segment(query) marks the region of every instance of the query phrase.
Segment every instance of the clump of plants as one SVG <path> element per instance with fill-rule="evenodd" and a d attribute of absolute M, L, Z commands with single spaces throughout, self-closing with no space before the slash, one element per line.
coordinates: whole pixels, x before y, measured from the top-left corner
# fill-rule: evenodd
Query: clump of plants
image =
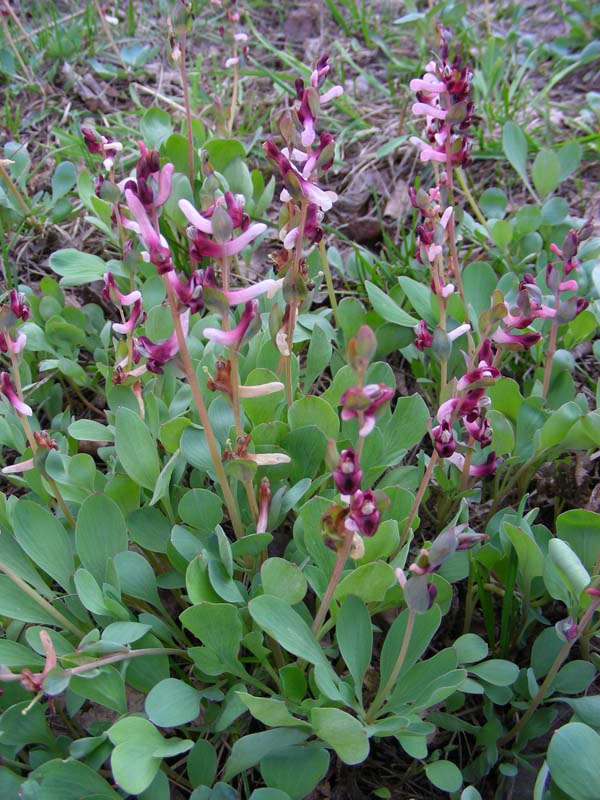
<path fill-rule="evenodd" d="M 596 334 L 598 309 L 594 270 L 600 246 L 591 221 L 574 218 L 557 192 L 580 162 L 573 147 L 541 148 L 530 165 L 528 137 L 514 121 L 503 125 L 502 149 L 534 201 L 511 209 L 497 187 L 479 198 L 470 181 L 474 131 L 480 123 L 471 67 L 441 28 L 438 51 L 411 85 L 415 154 L 422 168 L 408 192 L 413 213 L 414 257 L 386 292 L 370 281 L 347 292 L 329 260 L 328 216 L 339 199 L 327 179 L 336 161 L 336 141 L 322 114 L 344 94 L 326 54 L 295 84 L 289 105 L 272 111 L 273 133 L 263 137 L 263 169 L 254 168 L 244 142 L 233 138 L 251 43 L 235 5 L 223 3 L 223 36 L 230 46 L 231 101 L 210 134 L 194 124 L 186 55 L 192 21 L 184 5 L 170 19 L 170 51 L 182 77 L 185 115 L 180 128 L 150 110 L 142 117 L 140 141 L 119 141 L 86 125 L 81 131 L 89 166 L 77 168 L 77 197 L 105 243 L 102 257 L 72 247 L 54 252 L 39 289 L 21 283 L 5 293 L 0 314 L 3 474 L 10 488 L 0 496 L 0 684 L 0 793 L 3 797 L 304 800 L 337 765 L 362 765 L 386 738 L 402 765 L 397 781 L 418 781 L 432 793 L 469 800 L 501 794 L 531 771 L 537 799 L 599 797 L 600 697 L 595 693 L 600 596 L 600 515 L 579 507 L 549 515 L 537 505 L 536 478 L 543 465 L 573 460 L 600 447 L 597 389 L 585 390 L 573 351 Z M 75 306 L 66 301 L 73 287 L 100 282 L 103 301 Z M 397 393 L 398 353 L 416 391 Z M 398 787 L 382 779 L 374 796 L 391 798 Z"/>

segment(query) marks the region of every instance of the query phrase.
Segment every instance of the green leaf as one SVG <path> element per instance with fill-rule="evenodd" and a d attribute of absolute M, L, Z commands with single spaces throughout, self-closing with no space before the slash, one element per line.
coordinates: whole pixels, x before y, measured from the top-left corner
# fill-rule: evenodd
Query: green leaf
<path fill-rule="evenodd" d="M 159 769 L 162 758 L 180 754 L 191 749 L 194 742 L 173 738 L 165 740 L 151 722 L 140 717 L 129 716 L 122 719 L 110 727 L 106 733 L 115 746 L 111 756 L 111 766 L 115 780 L 122 789 L 131 794 L 139 794 L 150 785 Z"/>
<path fill-rule="evenodd" d="M 238 140 L 230 139 L 212 139 L 204 144 L 204 149 L 208 152 L 209 159 L 217 171 L 223 172 L 229 163 L 238 158 L 244 159 L 246 154 L 244 147 Z"/>
<path fill-rule="evenodd" d="M 539 547 L 532 536 L 522 529 L 504 521 L 503 526 L 506 533 L 517 554 L 518 560 L 518 570 L 522 584 L 523 591 L 529 596 L 533 579 L 543 575 L 544 563 L 544 557 Z"/>
<path fill-rule="evenodd" d="M 342 656 L 353 678 L 357 699 L 362 702 L 362 684 L 371 660 L 373 637 L 371 621 L 367 607 L 361 599 L 353 595 L 349 595 L 342 604 L 336 623 L 336 632 L 338 645 Z"/>
<path fill-rule="evenodd" d="M 72 422 L 68 427 L 68 432 L 71 437 L 79 441 L 110 442 L 114 442 L 114 433 L 112 429 L 94 420 L 89 420 L 83 419 Z"/>
<path fill-rule="evenodd" d="M 331 362 L 332 350 L 332 345 L 328 336 L 320 325 L 315 325 L 310 342 L 307 354 L 304 378 L 304 391 L 308 393 L 313 383 L 325 370 Z"/>
<path fill-rule="evenodd" d="M 216 775 L 217 767 L 217 754 L 215 748 L 209 741 L 198 738 L 193 748 L 189 751 L 186 768 L 189 778 L 194 788 L 201 785 L 210 786 L 213 784 Z"/>
<path fill-rule="evenodd" d="M 17 667 L 31 667 L 35 668 L 44 665 L 44 659 L 34 652 L 30 648 L 9 639 L 0 639 L 0 665 L 11 669 Z"/>
<path fill-rule="evenodd" d="M 197 718 L 200 712 L 200 704 L 201 694 L 192 686 L 179 679 L 169 678 L 158 682 L 150 691 L 146 698 L 145 705 L 145 710 L 148 717 L 154 724 L 160 727 L 176 727 L 192 721 Z"/>
<path fill-rule="evenodd" d="M 328 751 L 322 748 L 293 746 L 266 756 L 260 761 L 260 770 L 266 784 L 270 787 L 274 787 L 287 793 L 292 800 L 304 800 L 315 788 L 323 778 L 327 772 L 330 760 Z"/>
<path fill-rule="evenodd" d="M 67 248 L 56 251 L 50 256 L 49 263 L 54 272 L 62 276 L 60 282 L 61 286 L 76 286 L 100 280 L 107 270 L 107 264 L 97 256 L 71 248 Z"/>
<path fill-rule="evenodd" d="M 560 183 L 568 177 L 577 169 L 580 163 L 582 152 L 581 145 L 575 141 L 571 141 L 562 146 L 557 152 L 559 164 L 559 173 Z"/>
<path fill-rule="evenodd" d="M 416 617 L 411 637 L 400 676 L 404 675 L 424 653 L 440 624 L 441 620 L 441 613 L 439 607 L 435 605 L 428 611 Z M 404 637 L 408 618 L 408 611 L 404 610 L 400 615 L 389 630 L 384 642 L 381 655 L 380 672 L 381 670 L 380 685 L 385 685 L 398 658 Z"/>
<path fill-rule="evenodd" d="M 71 542 L 67 533 L 56 517 L 44 508 L 28 500 L 21 499 L 14 506 L 12 520 L 15 538 L 28 556 L 42 569 L 64 588 L 69 589 L 73 587 L 74 560 Z"/>
<path fill-rule="evenodd" d="M 526 138 L 520 127 L 510 120 L 504 124 L 502 139 L 502 145 L 506 157 L 522 180 L 526 183 L 527 179 L 526 167 L 527 163 L 528 146 Z"/>
<path fill-rule="evenodd" d="M 567 543 L 559 539 L 551 539 L 548 546 L 548 554 L 555 567 L 562 575 L 566 581 L 572 592 L 575 600 L 579 598 L 582 592 L 590 583 L 591 579 L 589 574 L 576 554 Z"/>
<path fill-rule="evenodd" d="M 271 730 L 244 736 L 237 740 L 233 746 L 223 774 L 223 780 L 227 782 L 241 772 L 257 764 L 266 756 L 302 742 L 308 738 L 308 734 L 302 731 L 286 728 L 276 728 Z"/>
<path fill-rule="evenodd" d="M 315 425 L 329 438 L 337 439 L 340 424 L 338 415 L 323 397 L 313 396 L 308 396 L 294 402 L 288 410 L 288 422 L 292 431 L 311 425 Z"/>
<path fill-rule="evenodd" d="M 333 597 L 339 602 L 343 601 L 348 595 L 355 595 L 365 602 L 382 601 L 387 591 L 391 586 L 396 584 L 396 577 L 394 571 L 390 565 L 382 561 L 376 561 L 359 567 L 353 570 L 341 580 L 335 590 Z"/>
<path fill-rule="evenodd" d="M 459 768 L 453 763 L 449 761 L 440 760 L 435 762 L 425 765 L 425 772 L 430 782 L 437 788 L 445 792 L 455 792 L 459 790 L 462 784 L 462 774 Z"/>
<path fill-rule="evenodd" d="M 567 437 L 570 430 L 582 414 L 582 410 L 578 404 L 574 402 L 567 402 L 552 413 L 548 420 L 544 423 L 539 434 L 539 442 L 536 452 L 541 452 L 561 444 Z"/>
<path fill-rule="evenodd" d="M 148 148 L 154 149 L 158 149 L 164 140 L 172 134 L 172 119 L 169 113 L 155 106 L 148 109 L 143 115 L 140 121 L 140 130 L 142 138 Z"/>
<path fill-rule="evenodd" d="M 333 748 L 341 760 L 347 764 L 358 764 L 365 760 L 369 753 L 369 742 L 367 731 L 357 719 L 344 711 L 334 708 L 313 708 L 310 718 L 316 734 Z"/>
<path fill-rule="evenodd" d="M 80 800 L 84 797 L 90 800 L 121 800 L 121 795 L 113 790 L 106 780 L 96 773 L 96 770 L 84 763 L 71 759 L 65 760 L 61 759 L 48 760 L 28 775 L 30 780 L 34 780 L 39 786 L 37 797 L 47 800 Z"/>
<path fill-rule="evenodd" d="M 390 420 L 382 429 L 384 448 L 384 458 L 386 466 L 396 465 L 405 452 L 419 443 L 427 431 L 427 422 L 429 418 L 429 411 L 422 397 L 418 393 L 407 397 L 399 397 Z"/>
<path fill-rule="evenodd" d="M 138 414 L 125 407 L 119 407 L 116 413 L 115 436 L 117 455 L 126 473 L 135 481 L 143 487 L 153 491 L 160 472 L 160 466 L 156 441 Z"/>
<path fill-rule="evenodd" d="M 582 723 L 572 722 L 561 727 L 554 733 L 548 748 L 547 759 L 552 779 L 572 800 L 596 800 L 600 795 L 600 774 L 597 767 L 600 762 L 600 737 L 593 729 Z"/>
<path fill-rule="evenodd" d="M 432 296 L 430 288 L 426 285 L 407 276 L 402 276 L 397 279 L 400 286 L 401 286 L 413 308 L 419 317 L 426 320 L 432 326 L 436 326 L 439 315 L 432 310 Z"/>
<path fill-rule="evenodd" d="M 129 596 L 147 601 L 152 605 L 161 608 L 161 602 L 157 592 L 156 577 L 151 566 L 142 555 L 134 551 L 125 550 L 114 557 L 114 562 L 120 581 L 122 593 Z"/>
<path fill-rule="evenodd" d="M 413 327 L 417 324 L 419 320 L 412 317 L 406 312 L 385 293 L 374 284 L 369 281 L 365 281 L 365 286 L 372 305 L 377 314 L 385 320 L 405 327 Z"/>
<path fill-rule="evenodd" d="M 214 603 L 202 602 L 187 609 L 180 615 L 181 623 L 211 650 L 215 653 L 224 665 L 236 664 L 243 633 L 239 613 L 235 606 L 223 603 Z"/>
<path fill-rule="evenodd" d="M 122 551 L 128 550 L 128 538 L 125 520 L 121 511 L 117 504 L 107 496 L 98 494 L 89 496 L 82 505 L 77 518 L 75 537 L 77 553 L 83 566 L 93 575 L 100 584 L 106 579 L 107 561 Z"/>
<path fill-rule="evenodd" d="M 600 514 L 582 509 L 573 509 L 560 514 L 556 521 L 557 536 L 568 544 L 580 559 L 584 566 L 591 574 L 600 554 Z"/>
<path fill-rule="evenodd" d="M 501 659 L 491 659 L 491 660 L 469 667 L 469 672 L 495 686 L 508 686 L 512 685 L 519 675 L 519 669 L 517 665 L 509 661 Z"/>
<path fill-rule="evenodd" d="M 542 148 L 537 154 L 532 167 L 532 177 L 535 188 L 542 198 L 543 198 L 555 191 L 560 182 L 560 163 L 559 158 L 553 150 L 546 148 Z"/>
<path fill-rule="evenodd" d="M 291 606 L 302 601 L 307 591 L 307 582 L 305 576 L 297 566 L 282 558 L 273 557 L 266 560 L 261 567 L 261 576 L 263 591 L 267 594 L 277 596 Z"/>
<path fill-rule="evenodd" d="M 204 489 L 190 489 L 184 494 L 179 503 L 178 512 L 183 521 L 203 533 L 210 533 L 222 522 L 223 516 L 222 500 L 214 493 Z"/>
<path fill-rule="evenodd" d="M 501 188 L 493 187 L 485 190 L 481 196 L 479 203 L 482 212 L 487 218 L 502 219 L 505 215 L 507 203 L 507 198 L 505 193 Z"/>
<path fill-rule="evenodd" d="M 251 601 L 248 606 L 251 616 L 259 626 L 289 652 L 315 665 L 321 664 L 329 667 L 329 663 L 323 651 L 306 623 L 299 614 L 281 599 L 270 595 L 263 595 Z"/>
<path fill-rule="evenodd" d="M 468 633 L 457 638 L 453 644 L 453 648 L 457 651 L 457 664 L 473 664 L 486 658 L 488 654 L 488 645 L 479 635 Z"/>
<path fill-rule="evenodd" d="M 511 242 L 513 237 L 513 230 L 511 225 L 509 222 L 502 220 L 497 220 L 491 228 L 491 234 L 494 241 L 502 250 L 505 250 Z"/>
<path fill-rule="evenodd" d="M 53 202 L 64 196 L 72 189 L 76 182 L 77 176 L 74 164 L 70 162 L 63 162 L 58 164 L 53 174 L 51 182 Z"/>
<path fill-rule="evenodd" d="M 583 694 L 589 687 L 596 675 L 596 668 L 591 662 L 579 660 L 574 660 L 564 665 L 560 670 L 551 685 L 550 692 L 560 692 L 566 694 Z"/>
<path fill-rule="evenodd" d="M 102 668 L 99 674 L 93 677 L 75 675 L 71 677 L 69 686 L 71 690 L 80 696 L 123 714 L 127 712 L 127 703 L 123 678 L 118 670 L 111 666 L 107 666 Z"/>
<path fill-rule="evenodd" d="M 310 726 L 303 720 L 294 717 L 288 710 L 284 701 L 267 698 L 256 697 L 244 692 L 236 692 L 239 698 L 249 710 L 253 717 L 254 717 L 268 727 L 298 727 L 306 730 L 311 731 Z"/>
<path fill-rule="evenodd" d="M 269 788 L 260 788 L 253 791 L 249 800 L 291 800 L 289 795 L 281 790 Z"/>

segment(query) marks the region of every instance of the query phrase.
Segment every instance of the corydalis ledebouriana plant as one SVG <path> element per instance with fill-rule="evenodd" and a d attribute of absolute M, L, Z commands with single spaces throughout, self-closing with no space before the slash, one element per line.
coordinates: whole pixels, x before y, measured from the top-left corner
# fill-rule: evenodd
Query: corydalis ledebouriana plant
<path fill-rule="evenodd" d="M 482 344 L 475 359 L 477 366 L 470 369 L 455 383 L 455 394 L 439 406 L 436 416 L 439 424 L 432 429 L 433 443 L 438 456 L 449 460 L 462 471 L 465 464 L 464 455 L 457 451 L 457 445 L 454 430 L 455 423 L 461 423 L 469 439 L 466 445 L 471 456 L 474 442 L 478 442 L 482 451 L 492 443 L 492 428 L 486 415 L 489 399 L 486 394 L 486 388 L 494 383 L 500 376 L 500 371 L 493 364 L 494 356 L 490 340 L 485 339 Z M 479 477 L 492 475 L 496 468 L 496 456 L 494 452 L 489 452 L 483 464 L 469 465 L 469 475 Z"/>
<path fill-rule="evenodd" d="M 423 78 L 410 80 L 410 89 L 417 93 L 417 101 L 412 107 L 413 114 L 426 119 L 425 141 L 416 137 L 410 139 L 420 150 L 421 161 L 434 161 L 448 166 L 455 165 L 466 166 L 470 161 L 469 151 L 471 147 L 468 130 L 474 121 L 474 106 L 471 96 L 471 85 L 474 75 L 468 66 L 463 65 L 461 57 L 457 55 L 450 63 L 448 41 L 441 31 L 440 61 L 433 60 L 428 63 Z"/>

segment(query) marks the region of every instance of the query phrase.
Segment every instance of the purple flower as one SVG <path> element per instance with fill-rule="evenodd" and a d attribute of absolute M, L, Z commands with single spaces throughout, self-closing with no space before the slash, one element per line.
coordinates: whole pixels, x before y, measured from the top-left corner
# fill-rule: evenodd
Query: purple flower
<path fill-rule="evenodd" d="M 357 532 L 364 536 L 371 537 L 376 533 L 379 523 L 380 513 L 377 507 L 377 498 L 372 490 L 368 490 L 364 493 L 359 489 L 354 494 L 351 501 L 349 515 L 345 521 L 345 527 L 349 530 Z"/>
<path fill-rule="evenodd" d="M 133 305 L 132 311 L 127 322 L 123 323 L 113 323 L 112 327 L 115 332 L 123 334 L 128 334 L 132 333 L 139 320 L 142 315 L 142 300 L 138 298 Z"/>
<path fill-rule="evenodd" d="M 372 384 L 362 387 L 352 387 L 345 391 L 340 398 L 342 409 L 341 416 L 344 421 L 354 418 L 358 419 L 360 424 L 359 433 L 360 437 L 366 437 L 374 428 L 376 411 L 382 406 L 391 400 L 394 390 L 384 384 Z"/>
<path fill-rule="evenodd" d="M 249 225 L 249 218 L 242 212 L 241 207 L 230 192 L 226 194 L 218 206 L 226 205 L 232 228 L 241 227 L 242 231 L 239 235 L 222 242 L 210 237 L 216 235 L 213 223 L 209 217 L 214 215 L 215 208 L 214 206 L 206 212 L 207 216 L 198 212 L 190 202 L 184 199 L 179 201 L 179 207 L 195 230 L 192 237 L 191 254 L 195 261 L 200 261 L 203 257 L 218 258 L 236 255 L 265 231 L 267 227 L 264 223 L 256 223 Z"/>
<path fill-rule="evenodd" d="M 18 355 L 23 350 L 26 343 L 26 335 L 23 333 L 18 334 L 16 339 L 14 341 L 9 334 L 4 332 L 0 331 L 0 352 L 7 353 L 11 352 Z"/>
<path fill-rule="evenodd" d="M 529 332 L 521 334 L 511 334 L 499 327 L 492 335 L 493 341 L 510 349 L 519 350 L 525 350 L 529 349 L 539 342 L 541 338 L 541 334 L 537 332 Z"/>
<path fill-rule="evenodd" d="M 259 317 L 257 300 L 253 300 L 246 303 L 245 307 L 239 322 L 232 330 L 225 330 L 207 327 L 203 332 L 204 337 L 218 344 L 230 347 L 237 350 L 239 348 L 247 334 L 252 322 Z"/>
<path fill-rule="evenodd" d="M 2 372 L 0 375 L 0 392 L 6 397 L 9 402 L 17 412 L 25 416 L 32 416 L 32 409 L 19 398 L 14 387 L 10 376 L 8 372 Z"/>
<path fill-rule="evenodd" d="M 431 347 L 433 343 L 433 336 L 429 330 L 427 324 L 423 319 L 415 326 L 414 330 L 416 337 L 414 342 L 415 346 L 419 351 L 423 351 L 427 347 Z"/>
<path fill-rule="evenodd" d="M 444 419 L 441 424 L 433 428 L 432 435 L 434 446 L 436 451 L 441 458 L 447 458 L 453 454 L 456 449 L 456 443 L 451 425 L 448 420 Z M 439 419 L 439 411 L 438 416 Z"/>
<path fill-rule="evenodd" d="M 128 207 L 134 217 L 135 222 L 126 219 L 122 220 L 125 227 L 133 230 L 140 235 L 148 251 L 150 262 L 156 266 L 160 275 L 165 274 L 173 269 L 171 254 L 166 241 L 150 220 L 144 206 L 131 189 L 125 189 L 125 195 Z"/>
<path fill-rule="evenodd" d="M 137 301 L 141 300 L 141 292 L 137 290 L 132 291 L 126 294 L 120 292 L 111 271 L 104 274 L 104 286 L 102 292 L 103 298 L 108 301 L 112 301 L 115 305 L 128 306 L 132 305 Z"/>
<path fill-rule="evenodd" d="M 469 474 L 476 477 L 490 477 L 494 475 L 497 467 L 497 459 L 496 454 L 493 450 L 489 454 L 485 462 L 477 465 L 470 465 Z"/>
<path fill-rule="evenodd" d="M 360 489 L 363 473 L 360 467 L 358 456 L 352 448 L 342 450 L 337 467 L 333 473 L 333 477 L 338 490 L 342 495 L 347 496 L 352 495 Z"/>
<path fill-rule="evenodd" d="M 150 371 L 156 374 L 163 374 L 163 366 L 177 355 L 179 348 L 176 332 L 174 332 L 170 338 L 154 343 L 145 336 L 138 337 L 135 341 L 135 345 L 139 355 L 147 359 L 146 367 Z M 189 323 L 190 311 L 186 310 L 180 317 L 182 331 L 185 338 L 189 328 Z"/>
<path fill-rule="evenodd" d="M 26 301 L 27 299 L 25 294 L 14 289 L 9 292 L 9 301 L 10 309 L 17 319 L 21 319 L 24 323 L 30 317 L 30 311 Z"/>

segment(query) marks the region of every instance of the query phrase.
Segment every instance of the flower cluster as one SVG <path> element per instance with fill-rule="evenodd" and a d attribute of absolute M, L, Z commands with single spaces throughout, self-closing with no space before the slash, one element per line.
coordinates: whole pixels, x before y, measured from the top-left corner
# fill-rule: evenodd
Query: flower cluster
<path fill-rule="evenodd" d="M 451 459 L 460 469 L 465 464 L 462 455 L 455 453 L 457 444 L 454 434 L 454 423 L 460 420 L 468 436 L 479 443 L 482 449 L 488 447 L 492 440 L 492 429 L 486 414 L 489 399 L 485 392 L 486 387 L 494 383 L 500 375 L 500 371 L 493 365 L 493 353 L 490 339 L 485 339 L 477 355 L 477 367 L 470 370 L 456 382 L 456 394 L 441 404 L 436 415 L 439 424 L 431 430 L 435 450 L 440 457 Z M 496 465 L 495 453 L 490 453 L 485 464 L 470 466 L 469 474 L 477 476 L 490 475 L 494 473 Z"/>
<path fill-rule="evenodd" d="M 410 82 L 410 90 L 417 92 L 417 101 L 412 108 L 413 115 L 426 117 L 425 141 L 413 136 L 410 141 L 420 149 L 420 157 L 423 162 L 433 161 L 451 165 L 467 165 L 470 160 L 469 152 L 471 147 L 468 130 L 475 120 L 473 102 L 471 98 L 471 86 L 473 75 L 470 69 L 463 65 L 461 57 L 457 56 L 450 63 L 447 40 L 442 33 L 441 42 L 440 62 L 432 61 L 427 64 L 425 73 L 421 79 L 415 79 Z"/>
<path fill-rule="evenodd" d="M 465 550 L 487 539 L 487 535 L 474 532 L 465 524 L 447 527 L 433 542 L 420 550 L 415 560 L 409 567 L 410 581 L 403 568 L 395 569 L 397 579 L 404 592 L 405 600 L 409 608 L 417 613 L 422 613 L 430 608 L 433 604 L 437 595 L 437 587 L 430 579 L 440 568 L 456 551 Z"/>

